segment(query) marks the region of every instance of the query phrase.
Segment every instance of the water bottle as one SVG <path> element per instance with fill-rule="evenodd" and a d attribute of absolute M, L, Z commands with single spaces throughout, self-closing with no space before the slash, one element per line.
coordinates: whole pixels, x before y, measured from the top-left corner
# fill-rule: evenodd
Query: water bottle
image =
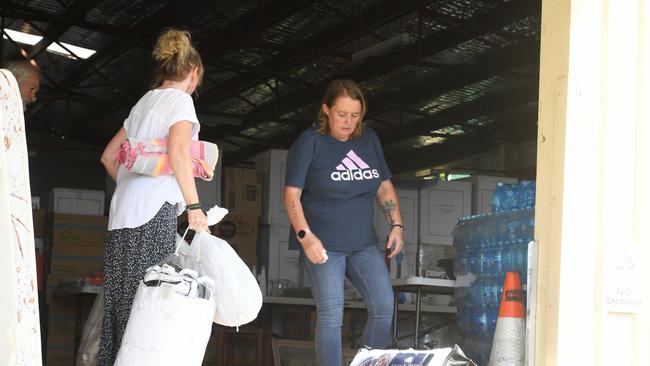
<path fill-rule="evenodd" d="M 505 211 L 517 208 L 518 207 L 517 198 L 517 184 L 503 184 L 503 197 L 500 203 L 502 211 Z"/>
<path fill-rule="evenodd" d="M 485 299 L 484 278 L 479 276 L 470 286 L 470 301 L 473 306 L 485 305 Z"/>
<path fill-rule="evenodd" d="M 471 325 L 472 317 L 472 307 L 468 306 L 459 306 L 457 312 L 458 324 L 463 334 L 467 335 L 471 334 L 472 328 L 472 323 Z"/>
<path fill-rule="evenodd" d="M 498 305 L 493 305 L 488 307 L 487 309 L 488 333 L 489 335 L 493 335 L 495 331 L 496 327 L 496 324 L 498 316 L 499 309 L 499 305 L 497 304 Z"/>
<path fill-rule="evenodd" d="M 535 196 L 536 186 L 534 181 L 521 181 L 517 187 L 518 193 L 518 201 L 519 207 L 525 208 L 526 207 L 534 207 L 535 203 Z"/>
<path fill-rule="evenodd" d="M 520 230 L 520 224 L 518 212 L 512 215 L 511 215 L 506 219 L 507 241 L 511 241 L 509 242 L 516 241 L 518 238 L 518 234 Z"/>
<path fill-rule="evenodd" d="M 496 215 L 489 214 L 485 224 L 487 228 L 488 242 L 488 247 L 493 247 L 497 246 L 498 242 L 498 220 Z"/>
<path fill-rule="evenodd" d="M 520 277 L 522 278 L 527 276 L 527 243 L 524 243 L 522 239 L 522 241 L 518 242 L 516 246 L 515 252 L 516 270 L 520 273 Z"/>
<path fill-rule="evenodd" d="M 454 262 L 454 272 L 456 276 L 457 277 L 466 275 L 469 271 L 468 265 L 467 252 L 463 251 L 458 251 L 457 250 L 456 255 Z"/>
<path fill-rule="evenodd" d="M 467 259 L 469 272 L 477 276 L 482 272 L 482 252 L 478 249 L 474 249 L 467 252 Z"/>
<path fill-rule="evenodd" d="M 503 211 L 502 202 L 503 198 L 504 184 L 503 182 L 498 182 L 495 191 L 493 192 L 492 201 L 492 211 L 493 213 L 497 213 Z"/>
<path fill-rule="evenodd" d="M 514 249 L 514 244 L 508 244 L 503 246 L 502 253 L 502 271 L 505 272 L 513 271 L 517 271 L 516 260 L 516 254 Z"/>
<path fill-rule="evenodd" d="M 474 307 L 472 319 L 473 336 L 474 335 L 481 337 L 489 335 L 488 315 L 488 311 L 486 305 L 484 305 Z"/>

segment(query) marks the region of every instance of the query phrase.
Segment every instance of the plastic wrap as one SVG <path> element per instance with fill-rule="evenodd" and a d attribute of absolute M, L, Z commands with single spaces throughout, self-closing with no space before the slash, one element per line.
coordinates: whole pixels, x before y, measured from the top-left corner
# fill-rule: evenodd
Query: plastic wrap
<path fill-rule="evenodd" d="M 474 362 L 466 357 L 458 345 L 453 347 L 428 350 L 412 350 L 414 349 L 401 350 L 360 349 L 349 366 L 402 366 L 406 365 L 413 366 L 477 366 Z"/>
<path fill-rule="evenodd" d="M 99 346 L 103 320 L 104 306 L 104 291 L 102 287 L 94 302 L 82 332 L 76 362 L 76 366 L 96 366 L 98 361 Z"/>

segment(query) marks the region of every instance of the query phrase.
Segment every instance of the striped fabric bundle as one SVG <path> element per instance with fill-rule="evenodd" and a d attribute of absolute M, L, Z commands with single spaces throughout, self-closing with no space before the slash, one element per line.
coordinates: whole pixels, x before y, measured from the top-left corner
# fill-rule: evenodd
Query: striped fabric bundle
<path fill-rule="evenodd" d="M 167 151 L 167 139 L 150 139 L 128 138 L 121 146 L 116 156 L 116 163 L 124 165 L 130 172 L 152 176 L 169 175 L 173 174 L 170 160 Z M 190 150 L 193 172 L 194 176 L 202 179 L 206 181 L 211 181 L 214 175 L 214 170 L 218 161 L 219 151 L 216 144 L 203 141 L 193 141 Z"/>

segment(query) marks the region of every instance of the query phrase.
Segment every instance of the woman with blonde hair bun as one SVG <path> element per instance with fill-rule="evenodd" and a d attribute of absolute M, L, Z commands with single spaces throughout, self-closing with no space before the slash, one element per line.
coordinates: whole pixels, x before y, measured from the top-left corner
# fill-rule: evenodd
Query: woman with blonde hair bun
<path fill-rule="evenodd" d="M 147 268 L 159 262 L 175 251 L 176 216 L 184 211 L 188 213 L 189 228 L 196 231 L 208 231 L 207 219 L 201 208 L 193 175 L 190 148 L 192 141 L 197 140 L 200 127 L 191 96 L 203 79 L 203 64 L 199 54 L 192 44 L 190 34 L 183 30 L 169 29 L 162 32 L 156 42 L 152 55 L 157 64 L 153 79 L 152 87 L 135 105 L 121 128 L 110 141 L 102 154 L 101 161 L 108 173 L 116 182 L 116 188 L 111 201 L 105 259 L 105 306 L 99 360 L 100 365 L 113 365 L 121 344 L 138 284 Z M 126 139 L 131 137 L 145 139 L 167 139 L 169 158 L 174 175 L 151 176 L 132 173 L 123 166 L 116 165 L 115 156 Z"/>

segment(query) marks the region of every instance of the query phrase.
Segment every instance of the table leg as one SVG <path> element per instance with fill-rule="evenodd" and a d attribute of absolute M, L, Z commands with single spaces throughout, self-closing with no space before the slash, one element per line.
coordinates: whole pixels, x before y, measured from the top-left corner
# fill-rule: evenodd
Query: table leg
<path fill-rule="evenodd" d="M 419 346 L 419 342 L 420 322 L 421 300 L 421 289 L 419 286 L 417 290 L 416 300 L 415 321 L 415 334 L 414 347 L 416 350 Z"/>
<path fill-rule="evenodd" d="M 398 309 L 399 303 L 398 299 L 399 291 L 395 290 L 394 291 L 394 302 L 393 323 L 393 332 L 392 347 L 395 348 L 397 347 L 398 321 Z"/>

